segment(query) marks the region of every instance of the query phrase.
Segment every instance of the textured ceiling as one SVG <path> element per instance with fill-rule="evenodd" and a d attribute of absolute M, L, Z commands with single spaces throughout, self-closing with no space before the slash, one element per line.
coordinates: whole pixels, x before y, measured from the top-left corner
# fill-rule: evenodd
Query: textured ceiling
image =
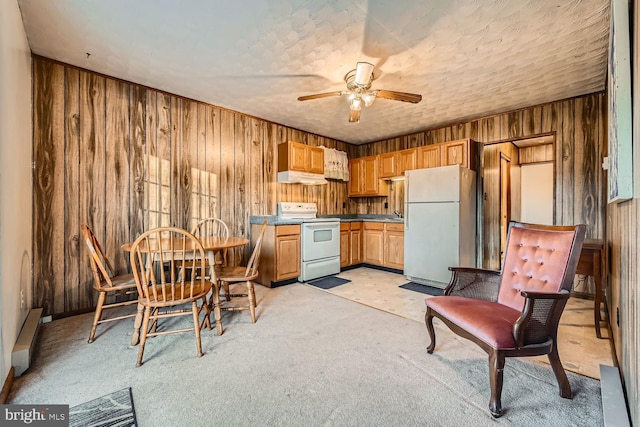
<path fill-rule="evenodd" d="M 606 72 L 609 24 L 609 0 L 328 0 L 187 0 L 19 0 L 27 36 L 33 53 L 70 64 L 354 144 L 360 144 L 476 117 L 603 90 Z M 342 78 L 360 60 L 375 64 L 373 88 L 418 93 L 424 98 L 419 105 L 382 99 L 363 109 L 360 123 L 347 123 L 349 109 L 345 96 L 298 102 L 298 96 L 346 89 Z"/>

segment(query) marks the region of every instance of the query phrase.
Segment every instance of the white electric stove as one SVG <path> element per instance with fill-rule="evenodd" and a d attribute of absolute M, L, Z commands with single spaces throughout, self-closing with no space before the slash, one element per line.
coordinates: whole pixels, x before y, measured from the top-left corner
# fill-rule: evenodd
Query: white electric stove
<path fill-rule="evenodd" d="M 317 218 L 317 204 L 311 203 L 278 202 L 277 213 L 278 219 L 287 220 L 301 220 L 301 272 L 300 281 L 307 281 L 326 276 L 340 273 L 340 218 Z"/>

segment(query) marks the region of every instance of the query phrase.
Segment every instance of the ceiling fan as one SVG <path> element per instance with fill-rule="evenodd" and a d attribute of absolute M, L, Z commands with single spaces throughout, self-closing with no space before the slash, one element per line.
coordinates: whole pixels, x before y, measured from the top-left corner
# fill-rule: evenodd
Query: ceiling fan
<path fill-rule="evenodd" d="M 334 96 L 348 96 L 350 106 L 349 123 L 358 123 L 360 119 L 360 114 L 362 106 L 370 106 L 378 98 L 414 103 L 419 103 L 422 99 L 422 95 L 416 94 L 384 90 L 371 90 L 371 85 L 374 78 L 373 70 L 374 66 L 366 62 L 358 62 L 356 68 L 348 72 L 344 78 L 348 90 L 308 95 L 304 96 L 298 97 L 298 101 L 303 101 Z"/>

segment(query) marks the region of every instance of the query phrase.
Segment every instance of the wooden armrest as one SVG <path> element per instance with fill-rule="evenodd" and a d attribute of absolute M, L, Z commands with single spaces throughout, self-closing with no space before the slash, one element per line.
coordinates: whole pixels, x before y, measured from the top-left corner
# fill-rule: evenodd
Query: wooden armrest
<path fill-rule="evenodd" d="M 525 298 L 525 302 L 522 313 L 513 326 L 513 335 L 518 347 L 525 345 L 525 338 L 535 341 L 540 339 L 544 336 L 548 337 L 548 332 L 553 328 L 557 328 L 561 312 L 554 316 L 558 301 L 567 301 L 571 294 L 566 290 L 562 290 L 556 293 L 550 293 L 531 291 L 521 291 L 521 295 Z M 530 322 L 534 314 L 534 310 L 536 311 L 535 316 L 535 322 Z M 537 299 L 541 302 L 536 303 Z"/>
<path fill-rule="evenodd" d="M 452 295 L 484 300 L 493 301 L 497 301 L 498 292 L 501 276 L 499 271 L 467 267 L 448 267 L 452 274 L 450 282 L 444 291 L 443 295 Z"/>
<path fill-rule="evenodd" d="M 497 270 L 492 270 L 479 268 L 469 267 L 448 267 L 449 271 L 456 272 L 465 272 L 482 274 L 486 274 L 499 276 L 501 271 Z"/>
<path fill-rule="evenodd" d="M 531 291 L 521 291 L 521 295 L 525 298 L 536 299 L 567 299 L 570 297 L 570 293 L 566 290 L 561 290 L 560 292 L 554 293 L 547 293 Z"/>

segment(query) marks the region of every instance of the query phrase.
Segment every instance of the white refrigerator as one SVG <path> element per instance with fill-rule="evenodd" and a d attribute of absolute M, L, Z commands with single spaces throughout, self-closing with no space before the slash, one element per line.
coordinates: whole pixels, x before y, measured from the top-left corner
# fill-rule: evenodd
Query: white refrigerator
<path fill-rule="evenodd" d="M 405 195 L 404 274 L 412 281 L 444 289 L 450 280 L 451 274 L 447 267 L 476 267 L 476 172 L 458 165 L 405 171 Z"/>

